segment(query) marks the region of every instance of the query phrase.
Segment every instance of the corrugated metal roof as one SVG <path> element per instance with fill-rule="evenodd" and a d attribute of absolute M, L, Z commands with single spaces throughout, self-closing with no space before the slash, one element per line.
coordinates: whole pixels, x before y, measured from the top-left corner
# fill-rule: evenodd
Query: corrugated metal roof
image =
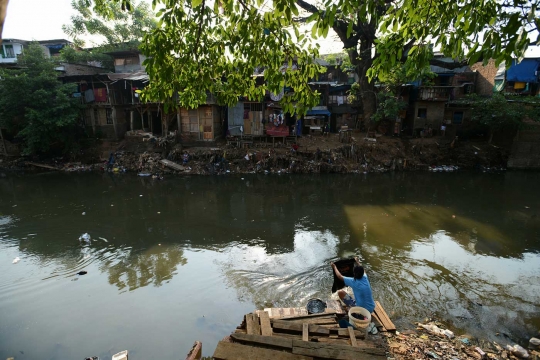
<path fill-rule="evenodd" d="M 457 68 L 453 69 L 449 69 L 442 67 L 434 65 L 430 65 L 430 69 L 433 73 L 440 74 L 449 73 L 447 74 L 456 73 L 472 72 L 469 66 L 464 66 Z"/>
<path fill-rule="evenodd" d="M 142 71 L 138 71 L 140 72 L 128 73 L 110 73 L 106 74 L 111 81 L 117 81 L 121 80 L 136 81 L 148 82 L 149 80 L 149 76 L 146 72 Z"/>

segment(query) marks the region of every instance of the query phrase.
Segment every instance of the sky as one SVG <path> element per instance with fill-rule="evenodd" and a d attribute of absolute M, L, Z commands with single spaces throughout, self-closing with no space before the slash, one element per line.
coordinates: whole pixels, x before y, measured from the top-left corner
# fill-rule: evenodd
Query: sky
<path fill-rule="evenodd" d="M 6 39 L 11 38 L 26 40 L 39 40 L 62 39 L 70 40 L 62 30 L 62 25 L 70 23 L 70 17 L 75 14 L 71 7 L 71 0 L 10 0 L 9 2 L 6 20 L 2 37 Z M 329 34 L 328 38 L 319 42 L 321 46 L 320 52 L 323 54 L 330 53 L 336 53 L 341 51 L 340 41 L 335 39 L 336 35 Z"/>
<path fill-rule="evenodd" d="M 71 7 L 71 0 L 10 0 L 8 6 L 6 19 L 2 37 L 28 40 L 66 39 L 67 37 L 62 30 L 62 25 L 70 22 L 70 18 L 74 13 Z"/>

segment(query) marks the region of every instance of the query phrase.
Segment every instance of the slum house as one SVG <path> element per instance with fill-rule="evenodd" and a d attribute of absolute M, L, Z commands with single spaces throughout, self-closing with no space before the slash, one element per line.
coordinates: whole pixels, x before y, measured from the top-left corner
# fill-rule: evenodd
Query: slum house
<path fill-rule="evenodd" d="M 276 137 L 287 137 L 290 133 L 290 126 L 294 125 L 292 117 L 284 114 L 280 102 L 280 101 L 290 89 L 284 88 L 280 93 L 274 94 L 267 91 L 264 97 L 257 101 L 250 100 L 244 97 L 240 97 L 238 102 L 233 106 L 227 107 L 225 120 L 228 142 L 235 142 L 238 146 L 242 143 L 249 144 L 255 141 L 266 141 L 267 136 Z M 261 87 L 264 83 L 264 76 L 263 71 L 256 71 L 253 76 L 256 78 L 256 84 Z"/>
<path fill-rule="evenodd" d="M 501 92 L 508 97 L 513 96 L 540 96 L 540 90 L 539 82 L 540 74 L 540 58 L 526 58 L 519 62 L 514 59 L 511 65 L 506 72 L 503 77 L 499 75 L 497 86 L 497 91 Z"/>
<path fill-rule="evenodd" d="M 455 131 L 455 127 L 461 125 L 467 116 L 467 108 L 462 106 L 448 107 L 452 101 L 464 98 L 467 94 L 471 94 L 475 92 L 476 72 L 472 71 L 470 67 L 466 66 L 454 68 L 447 68 L 440 66 L 430 65 L 430 70 L 437 76 L 429 82 L 418 81 L 408 86 L 409 90 L 408 95 L 403 97 L 408 100 L 408 106 L 403 123 L 405 133 L 414 137 L 418 137 L 423 135 L 425 130 L 431 128 L 434 135 L 441 135 L 441 126 L 445 126 L 447 134 Z"/>
<path fill-rule="evenodd" d="M 34 41 L 30 41 L 18 39 L 3 39 L 2 43 L 0 46 L 0 67 L 17 67 L 18 56 L 21 55 L 25 47 L 26 47 Z M 67 40 L 63 39 L 51 40 L 37 41 L 41 46 L 46 57 L 54 57 L 59 56 L 61 50 L 67 46 L 73 46 L 73 44 Z"/>
<path fill-rule="evenodd" d="M 358 107 L 349 102 L 348 95 L 352 85 L 359 80 L 358 75 L 350 69 L 343 69 L 338 60 L 338 65 L 325 65 L 327 72 L 319 76 L 319 81 L 328 81 L 327 94 L 327 107 L 330 114 L 330 131 L 335 132 L 345 126 L 355 126 L 358 118 Z"/>
<path fill-rule="evenodd" d="M 179 125 L 181 139 L 185 143 L 201 141 L 214 141 L 224 136 L 224 109 L 217 104 L 217 100 L 213 94 L 207 94 L 206 104 L 202 105 L 195 109 L 181 108 L 179 110 L 180 127 Z"/>
<path fill-rule="evenodd" d="M 137 91 L 143 89 L 149 81 L 148 75 L 145 71 L 143 62 L 146 58 L 138 49 L 127 50 L 110 52 L 106 53 L 114 58 L 115 74 L 110 74 L 109 78 L 112 82 L 112 90 L 124 98 L 122 109 L 125 114 L 128 131 L 128 135 L 133 136 L 142 133 L 151 133 L 157 136 L 164 136 L 171 132 L 179 133 L 183 141 L 213 141 L 223 136 L 222 121 L 222 112 L 214 97 L 209 94 L 206 104 L 196 109 L 181 108 L 171 113 L 164 113 L 164 109 L 161 103 L 142 103 Z"/>

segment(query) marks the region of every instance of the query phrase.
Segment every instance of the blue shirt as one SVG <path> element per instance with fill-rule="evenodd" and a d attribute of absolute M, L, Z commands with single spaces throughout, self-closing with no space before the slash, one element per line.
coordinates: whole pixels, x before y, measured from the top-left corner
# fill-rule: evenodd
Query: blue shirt
<path fill-rule="evenodd" d="M 349 277 L 343 277 L 345 285 L 351 287 L 353 291 L 355 298 L 356 305 L 364 308 L 371 313 L 375 310 L 375 304 L 373 299 L 372 292 L 368 278 L 365 273 L 362 278 L 357 280 L 353 278 Z"/>

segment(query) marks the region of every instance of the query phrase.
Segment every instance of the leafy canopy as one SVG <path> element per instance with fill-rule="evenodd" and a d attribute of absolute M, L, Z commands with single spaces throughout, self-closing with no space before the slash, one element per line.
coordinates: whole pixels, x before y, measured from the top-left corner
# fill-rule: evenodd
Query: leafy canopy
<path fill-rule="evenodd" d="M 129 47 L 137 46 L 140 42 L 144 35 L 151 31 L 156 27 L 157 21 L 153 12 L 150 7 L 146 2 L 142 1 L 138 3 L 133 2 L 132 11 L 127 12 L 123 10 L 121 4 L 117 2 L 110 2 L 104 3 L 97 14 L 90 9 L 88 0 L 72 0 L 72 8 L 78 13 L 71 17 L 71 24 L 63 24 L 62 29 L 67 35 L 73 39 L 74 43 L 81 47 L 85 45 L 84 37 L 98 37 L 106 43 L 100 43 L 101 46 L 106 45 L 114 47 L 122 46 Z"/>
<path fill-rule="evenodd" d="M 260 0 L 152 0 L 153 6 L 158 9 L 159 22 L 157 28 L 145 36 L 142 49 L 149 57 L 146 64 L 152 82 L 142 97 L 148 100 L 171 100 L 177 95 L 181 105 L 194 107 L 202 103 L 209 91 L 217 95 L 222 102 L 232 105 L 241 94 L 252 100 L 261 98 L 265 91 L 279 92 L 285 85 L 295 91 L 284 98 L 285 111 L 302 111 L 316 103 L 317 95 L 312 92 L 307 83 L 321 69 L 312 61 L 317 54 L 317 46 L 310 45 L 319 38 L 327 36 L 332 27 L 338 34 L 360 77 L 363 94 L 373 93 L 369 80 L 386 76 L 399 64 L 403 65 L 407 78 L 413 79 L 425 71 L 432 56 L 432 43 L 447 56 L 457 59 L 465 59 L 473 63 L 480 59 L 494 58 L 497 63 L 515 57 L 521 57 L 528 46 L 530 37 L 537 38 L 540 21 L 538 0 L 330 0 L 321 0 L 315 5 L 302 0 L 274 0 L 268 3 Z M 110 3 L 118 3 L 127 8 L 128 0 L 94 0 L 96 10 L 105 14 L 110 13 Z M 310 14 L 303 22 L 313 24 L 311 33 L 301 33 L 297 20 L 301 15 L 299 7 Z M 258 88 L 252 74 L 256 68 L 264 68 L 266 84 Z M 282 73 L 283 64 L 289 64 Z M 291 67 L 297 61 L 297 68 Z"/>
<path fill-rule="evenodd" d="M 76 90 L 76 86 L 72 84 L 62 84 L 58 79 L 54 63 L 46 57 L 40 44 L 34 43 L 26 47 L 19 63 L 23 68 L 19 70 L 0 69 L 0 125 L 17 138 L 21 139 L 23 144 L 23 154 L 27 155 L 47 153 L 52 150 L 70 150 L 76 140 L 74 135 L 75 125 L 80 115 L 80 106 L 78 100 L 71 96 Z"/>

